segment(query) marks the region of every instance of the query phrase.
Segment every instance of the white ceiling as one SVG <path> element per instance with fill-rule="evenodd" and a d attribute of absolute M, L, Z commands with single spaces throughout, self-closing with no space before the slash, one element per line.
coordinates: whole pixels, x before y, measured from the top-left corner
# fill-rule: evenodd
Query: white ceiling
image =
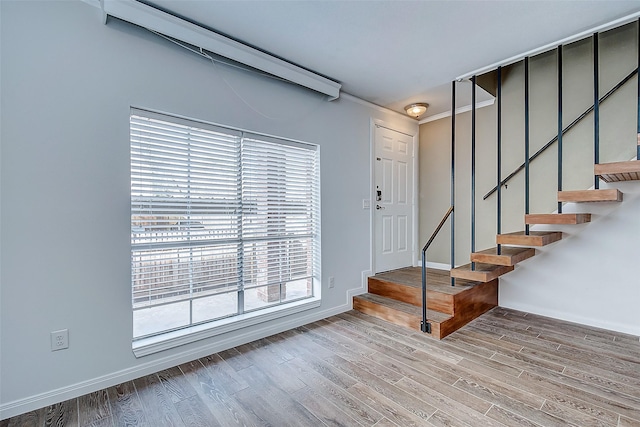
<path fill-rule="evenodd" d="M 411 102 L 427 102 L 431 104 L 427 117 L 450 109 L 450 82 L 455 78 L 477 69 L 640 11 L 640 0 L 626 1 L 605 0 L 593 1 L 573 0 L 551 1 L 535 0 L 455 1 L 429 0 L 415 1 L 393 0 L 252 1 L 154 0 L 149 3 L 170 12 L 342 83 L 343 91 L 378 105 L 402 112 L 405 105 Z"/>

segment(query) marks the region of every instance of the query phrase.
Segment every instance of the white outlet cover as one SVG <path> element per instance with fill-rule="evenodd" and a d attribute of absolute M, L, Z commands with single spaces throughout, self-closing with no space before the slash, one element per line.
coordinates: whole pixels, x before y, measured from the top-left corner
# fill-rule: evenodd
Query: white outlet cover
<path fill-rule="evenodd" d="M 53 331 L 51 333 L 51 351 L 55 351 L 69 348 L 68 328 L 63 330 Z"/>

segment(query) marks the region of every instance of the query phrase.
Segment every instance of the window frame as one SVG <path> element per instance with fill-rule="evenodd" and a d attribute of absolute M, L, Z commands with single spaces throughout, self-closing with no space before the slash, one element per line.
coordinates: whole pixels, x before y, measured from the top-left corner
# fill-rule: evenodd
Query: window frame
<path fill-rule="evenodd" d="M 189 324 L 143 336 L 133 336 L 132 348 L 136 358 L 178 346 L 273 320 L 321 306 L 320 195 L 320 147 L 316 144 L 271 136 L 164 113 L 132 107 L 130 111 L 131 122 L 135 116 L 198 129 L 215 129 L 216 131 L 229 132 L 229 137 L 238 137 L 238 177 L 240 189 L 239 234 L 238 240 L 240 247 L 246 243 L 242 233 L 242 224 L 246 217 L 243 211 L 243 167 L 244 163 L 242 151 L 247 140 L 257 145 L 260 151 L 260 145 L 276 144 L 277 149 L 289 150 L 293 147 L 313 151 L 315 156 L 311 160 L 313 167 L 310 192 L 312 217 L 311 221 L 312 233 L 308 237 L 311 243 L 306 246 L 310 248 L 310 275 L 306 278 L 311 284 L 311 295 L 289 301 L 282 301 L 281 293 L 278 302 L 250 311 L 243 311 L 240 305 L 245 303 L 239 300 L 237 313 L 221 318 L 193 323 L 193 302 L 196 298 L 186 297 L 181 300 L 189 302 Z M 132 186 L 131 195 L 131 274 L 132 310 L 134 310 L 134 253 L 141 250 L 134 243 L 134 190 Z M 134 180 L 134 160 L 133 123 L 130 127 L 131 173 L 132 185 Z M 238 299 L 244 291 L 243 271 L 241 270 L 237 287 L 231 287 L 225 293 L 237 292 Z M 240 270 L 246 260 L 241 249 L 236 260 Z M 285 241 L 293 241 L 289 237 L 279 238 Z M 184 169 L 191 173 L 191 164 Z M 291 263 L 286 263 L 291 274 Z M 289 216 L 282 220 L 287 223 Z M 181 248 L 177 243 L 175 248 Z"/>

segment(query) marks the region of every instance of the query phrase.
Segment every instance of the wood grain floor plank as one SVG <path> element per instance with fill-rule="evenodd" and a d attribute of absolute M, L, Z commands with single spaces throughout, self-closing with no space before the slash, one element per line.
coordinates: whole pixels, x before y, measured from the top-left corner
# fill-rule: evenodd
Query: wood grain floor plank
<path fill-rule="evenodd" d="M 502 350 L 493 355 L 491 358 L 502 363 L 524 370 L 529 369 L 533 366 L 557 372 L 563 372 L 567 367 L 541 359 L 535 358 L 519 352 L 513 352 L 506 350 Z"/>
<path fill-rule="evenodd" d="M 400 351 L 409 353 L 415 350 L 415 347 L 410 346 L 388 336 L 380 333 L 376 329 L 358 322 L 352 322 L 340 319 L 332 324 L 332 328 L 346 336 L 351 336 L 354 332 L 365 338 L 369 346 L 374 346 L 373 348 L 378 351 L 383 351 L 388 348 L 392 348 Z"/>
<path fill-rule="evenodd" d="M 546 401 L 542 407 L 541 410 L 564 420 L 568 420 L 577 425 L 583 427 L 615 427 L 617 423 L 608 423 L 598 418 L 592 417 L 580 412 L 572 410 L 566 406 L 557 404 L 549 401 Z"/>
<path fill-rule="evenodd" d="M 595 417 L 607 423 L 612 423 L 615 419 L 617 415 L 596 405 L 581 400 L 579 395 L 567 395 L 567 391 L 559 387 L 548 387 L 528 381 L 522 376 L 514 381 L 509 377 L 505 377 L 501 380 L 528 391 L 533 394 L 547 400 L 564 406 L 570 409 L 581 413 L 589 417 Z M 556 371 L 549 371 L 545 368 L 535 365 L 523 366 L 526 372 L 534 372 L 540 374 L 544 374 L 548 373 L 549 377 L 553 379 L 555 375 L 562 375 Z"/>
<path fill-rule="evenodd" d="M 79 415 L 79 421 L 81 426 L 91 425 L 91 424 L 104 418 L 111 417 L 111 409 L 107 390 L 106 389 L 78 397 Z"/>
<path fill-rule="evenodd" d="M 149 425 L 145 412 L 132 382 L 126 382 L 112 387 L 111 386 L 108 390 L 110 400 L 112 408 L 112 416 L 117 425 L 122 427 L 135 426 L 144 426 Z"/>
<path fill-rule="evenodd" d="M 615 382 L 619 382 L 622 384 L 626 384 L 632 387 L 640 387 L 640 382 L 637 378 L 633 378 L 626 375 L 628 373 L 619 373 L 604 369 L 598 366 L 586 364 L 580 361 L 571 360 L 571 366 L 565 369 L 578 369 L 576 370 L 591 372 L 597 375 Z M 525 347 L 521 352 L 522 354 L 539 359 L 553 362 L 559 364 L 566 364 L 567 360 L 565 357 L 555 354 L 555 352 L 543 351 L 538 349 L 534 350 Z"/>
<path fill-rule="evenodd" d="M 375 353 L 367 357 L 379 364 L 397 372 L 406 377 L 413 379 L 425 377 L 425 376 L 449 385 L 453 384 L 458 380 L 459 376 L 425 363 L 417 358 L 402 354 L 402 353 L 389 352 L 387 353 Z"/>
<path fill-rule="evenodd" d="M 220 425 L 231 426 L 260 425 L 263 421 L 246 413 L 236 400 L 222 388 L 221 384 L 224 382 L 218 376 L 212 375 L 210 371 L 204 367 L 200 361 L 196 360 L 179 366 L 185 377 L 196 390 L 201 398 L 212 414 L 216 422 Z"/>
<path fill-rule="evenodd" d="M 395 402 L 409 412 L 422 419 L 428 419 L 436 410 L 433 406 L 394 385 L 388 383 L 347 361 L 339 356 L 335 356 L 327 361 L 342 370 L 360 383 L 375 391 L 381 395 Z"/>
<path fill-rule="evenodd" d="M 487 400 L 495 405 L 505 409 L 525 419 L 546 427 L 565 426 L 571 426 L 580 427 L 567 421 L 544 412 L 536 408 L 523 403 L 506 395 L 502 394 L 471 380 L 461 379 L 456 383 L 456 387 L 466 391 L 479 397 Z"/>
<path fill-rule="evenodd" d="M 426 414 L 422 417 L 419 417 L 407 410 L 392 400 L 384 396 L 372 389 L 362 384 L 358 383 L 347 389 L 351 394 L 368 405 L 374 407 L 379 411 L 387 418 L 399 426 L 406 427 L 416 427 L 425 425 L 430 414 Z"/>
<path fill-rule="evenodd" d="M 374 328 L 367 328 L 357 324 L 342 320 L 331 324 L 331 329 L 346 337 L 351 338 L 376 351 L 383 352 L 389 349 L 394 349 L 401 352 L 410 353 L 415 351 L 415 347 L 405 344 L 400 341 L 392 339 L 386 335 L 378 333 Z"/>
<path fill-rule="evenodd" d="M 281 345 L 287 346 L 290 353 L 298 358 L 309 354 L 319 358 L 328 357 L 334 354 L 332 351 L 316 343 L 308 336 L 304 330 L 300 329 L 294 329 L 269 338 L 273 343 L 278 343 L 279 337 L 284 337 Z"/>
<path fill-rule="evenodd" d="M 443 411 L 437 410 L 428 420 L 429 424 L 438 427 L 471 427 L 465 423 L 450 415 Z"/>
<path fill-rule="evenodd" d="M 398 427 L 398 424 L 395 423 L 386 418 L 383 418 L 374 425 L 373 427 Z"/>
<path fill-rule="evenodd" d="M 232 394 L 240 390 L 242 390 L 250 386 L 250 384 L 238 375 L 236 370 L 235 370 L 218 354 L 213 354 L 199 359 L 200 363 L 208 370 L 212 377 L 216 379 L 218 386 L 228 394 Z"/>
<path fill-rule="evenodd" d="M 54 427 L 63 426 L 75 426 L 79 425 L 78 404 L 77 399 L 71 399 L 66 401 L 50 406 L 45 409 L 45 418 L 44 427 L 56 426 Z"/>
<path fill-rule="evenodd" d="M 570 386 L 557 381 L 547 379 L 539 375 L 534 374 L 524 371 L 521 377 L 524 381 L 529 381 L 534 384 L 536 383 L 543 387 L 555 390 L 570 396 L 593 404 L 610 411 L 624 415 L 630 418 L 640 420 L 640 408 L 616 401 L 610 399 L 600 394 Z"/>
<path fill-rule="evenodd" d="M 519 379 L 508 374 L 504 374 L 491 368 L 488 368 L 480 363 L 474 361 L 470 361 L 465 359 L 457 365 L 465 368 L 474 374 L 467 374 L 462 378 L 470 379 L 522 403 L 535 407 L 539 407 L 544 403 L 544 398 L 528 391 L 522 390 L 522 383 Z"/>
<path fill-rule="evenodd" d="M 216 425 L 215 419 L 198 394 L 185 398 L 175 404 L 176 409 L 186 427 L 209 427 L 212 425 Z"/>
<path fill-rule="evenodd" d="M 103 418 L 86 425 L 86 427 L 118 427 L 113 417 L 109 416 L 110 417 Z"/>
<path fill-rule="evenodd" d="M 540 424 L 535 423 L 525 418 L 499 406 L 494 405 L 487 413 L 487 417 L 503 424 L 506 426 L 515 427 L 540 427 Z"/>
<path fill-rule="evenodd" d="M 588 384 L 592 384 L 600 386 L 607 389 L 616 391 L 636 398 L 640 398 L 640 381 L 636 381 L 633 385 L 626 382 L 615 381 L 592 372 L 587 372 L 572 368 L 573 367 L 567 367 L 562 373 L 567 376 L 583 381 Z M 631 382 L 632 378 L 627 381 Z"/>
<path fill-rule="evenodd" d="M 19 415 L 8 420 L 8 427 L 38 427 L 44 425 L 45 419 L 45 412 L 43 408 L 38 410 L 32 411 Z"/>
<path fill-rule="evenodd" d="M 635 420 L 622 416 L 620 416 L 618 427 L 640 427 L 640 421 Z"/>
<path fill-rule="evenodd" d="M 184 426 L 184 424 L 164 387 L 157 376 L 158 375 L 152 374 L 132 381 L 137 392 L 150 425 L 161 427 L 169 427 L 173 426 L 177 427 Z"/>
<path fill-rule="evenodd" d="M 311 338 L 317 343 L 332 351 L 336 354 L 355 354 L 364 357 L 376 351 L 356 342 L 342 340 L 340 335 L 327 329 L 316 323 L 302 327 L 307 333 L 310 338 Z"/>
<path fill-rule="evenodd" d="M 616 391 L 581 379 L 569 376 L 563 373 L 551 372 L 544 370 L 540 370 L 536 368 L 531 368 L 527 374 L 539 375 L 547 380 L 554 381 L 561 384 L 576 390 L 580 390 L 591 393 L 621 404 L 640 409 L 640 398 L 634 397 L 627 394 Z"/>
<path fill-rule="evenodd" d="M 239 351 L 246 355 L 248 359 L 252 361 L 253 366 L 257 367 L 275 384 L 285 392 L 292 394 L 307 386 L 297 376 L 292 374 L 285 361 L 281 361 L 262 346 L 251 343 L 244 346 L 238 347 Z"/>
<path fill-rule="evenodd" d="M 638 364 L 640 361 L 640 347 L 632 348 L 624 346 L 617 346 L 613 345 L 614 341 L 607 343 L 601 341 L 595 340 L 588 341 L 585 337 L 569 336 L 563 335 L 548 331 L 544 331 L 539 334 L 538 339 L 549 341 L 560 345 L 578 349 L 579 351 L 591 353 L 595 347 L 600 350 L 601 354 L 610 357 Z"/>
<path fill-rule="evenodd" d="M 322 425 L 322 422 L 303 406 L 292 398 L 288 393 L 281 389 L 275 384 L 256 366 L 252 366 L 238 372 L 247 379 L 252 382 L 252 387 L 238 392 L 235 395 L 241 402 L 243 406 L 248 408 L 259 418 L 264 420 L 274 426 L 314 426 Z"/>
<path fill-rule="evenodd" d="M 374 425 L 383 418 L 380 413 L 354 397 L 343 388 L 330 381 L 318 373 L 306 364 L 304 360 L 297 358 L 289 362 L 294 368 L 298 370 L 300 376 L 307 385 L 318 393 L 320 393 L 328 400 L 341 409 L 351 417 L 363 425 Z"/>
<path fill-rule="evenodd" d="M 232 349 L 225 350 L 218 353 L 218 355 L 226 361 L 231 367 L 237 371 L 244 369 L 248 367 L 252 364 L 248 359 L 235 348 L 230 348 Z"/>
<path fill-rule="evenodd" d="M 400 388 L 419 397 L 423 400 L 427 401 L 439 411 L 453 414 L 460 421 L 472 426 L 500 427 L 502 424 L 494 422 L 484 415 L 492 405 L 488 402 L 484 401 L 479 406 L 479 411 L 473 409 L 466 403 L 468 398 L 478 399 L 474 396 L 470 395 L 455 388 L 456 387 L 448 386 L 453 390 L 458 392 L 455 400 L 445 395 L 450 393 L 441 393 L 441 389 L 430 387 L 405 377 L 404 379 L 395 384 Z M 463 400 L 466 404 L 462 404 Z M 466 396 L 461 395 L 466 394 Z"/>
<path fill-rule="evenodd" d="M 320 420 L 324 425 L 332 427 L 347 426 L 363 426 L 328 400 L 324 398 L 321 394 L 317 393 L 310 389 L 305 389 L 305 390 L 295 395 L 294 399 Z"/>
<path fill-rule="evenodd" d="M 165 388 L 169 395 L 173 403 L 177 403 L 187 398 L 195 396 L 198 392 L 188 383 L 179 367 L 174 367 L 169 369 L 161 371 L 157 373 L 159 379 L 161 383 Z"/>

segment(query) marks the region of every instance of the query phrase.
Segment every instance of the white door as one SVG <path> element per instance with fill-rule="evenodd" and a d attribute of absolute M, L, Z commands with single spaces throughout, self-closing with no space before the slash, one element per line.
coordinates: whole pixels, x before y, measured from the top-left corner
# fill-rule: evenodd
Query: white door
<path fill-rule="evenodd" d="M 413 137 L 405 134 L 381 127 L 375 127 L 375 156 L 374 201 L 373 205 L 375 220 L 375 273 L 386 271 L 413 265 L 413 164 L 414 158 Z"/>

